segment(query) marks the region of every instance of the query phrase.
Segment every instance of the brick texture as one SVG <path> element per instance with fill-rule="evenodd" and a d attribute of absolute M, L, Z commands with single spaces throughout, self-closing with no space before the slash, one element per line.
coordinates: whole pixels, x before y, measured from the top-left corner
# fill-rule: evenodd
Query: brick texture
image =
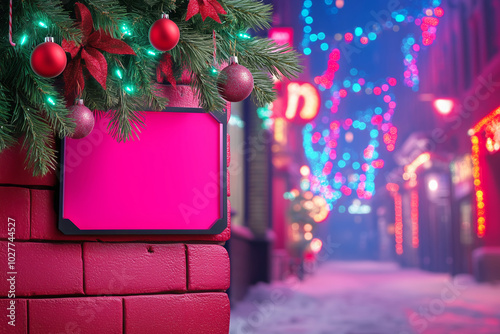
<path fill-rule="evenodd" d="M 29 301 L 29 327 L 30 333 L 42 334 L 69 333 L 102 334 L 123 334 L 123 309 L 122 298 L 116 297 L 97 297 L 95 298 L 68 298 L 46 299 L 35 299 Z"/>
<path fill-rule="evenodd" d="M 68 295 L 79 294 L 83 294 L 83 272 L 81 248 L 81 244 L 64 244 L 44 243 L 18 242 L 15 244 L 17 281 L 16 282 L 16 296 Z M 0 296 L 6 296 L 8 289 L 8 282 L 5 280 L 0 280 Z M 0 241 L 1 254 L 7 254 L 7 241 Z M 9 272 L 7 265 L 7 261 L 2 261 L 1 268 L 2 272 Z"/>
<path fill-rule="evenodd" d="M 125 244 L 103 243 L 85 243 L 83 249 L 85 280 L 85 294 L 96 295 L 157 293 L 171 291 L 186 291 L 186 257 L 185 246 L 181 244 Z"/>
<path fill-rule="evenodd" d="M 44 177 L 32 177 L 32 170 L 25 170 L 25 152 L 17 145 L 0 153 L 0 222 L 0 254 L 7 254 L 7 221 L 9 217 L 16 219 L 16 298 L 16 327 L 8 326 L 6 319 L 0 322 L 0 333 L 34 333 L 39 334 L 82 333 L 91 334 L 138 333 L 227 334 L 229 330 L 229 318 L 230 310 L 228 297 L 223 291 L 229 288 L 229 261 L 227 252 L 221 245 L 230 238 L 230 218 L 231 206 L 228 199 L 228 226 L 222 233 L 215 235 L 97 235 L 66 236 L 57 229 L 57 178 L 54 172 Z M 163 95 L 169 98 L 171 107 L 198 107 L 198 101 L 189 86 L 180 84 L 176 89 L 168 85 L 162 86 Z M 0 308 L 6 311 L 10 300 L 6 298 L 9 288 L 8 281 L 0 279 Z M 230 137 L 228 133 L 227 138 L 227 151 L 228 167 L 230 162 Z M 8 272 L 5 261 L 0 264 L 0 271 Z M 230 116 L 230 105 L 227 106 L 227 120 Z M 229 182 L 226 191 L 230 194 Z"/>
<path fill-rule="evenodd" d="M 57 217 L 55 199 L 55 192 L 51 190 L 41 190 L 31 189 L 31 200 L 32 204 L 31 223 L 31 239 L 38 240 L 52 240 L 85 241 L 110 241 L 114 242 L 143 241 L 174 241 L 178 242 L 183 241 L 201 241 L 224 242 L 228 240 L 230 236 L 229 218 L 228 221 L 228 226 L 222 233 L 215 235 L 120 235 L 111 236 L 107 235 L 83 235 L 75 236 L 65 235 L 58 230 L 57 225 Z"/>
<path fill-rule="evenodd" d="M 19 143 L 8 149 L 3 150 L 0 154 L 0 184 L 13 185 L 32 185 L 55 186 L 57 179 L 55 173 L 50 173 L 43 177 L 34 177 L 32 171 L 28 169 L 25 169 L 25 165 L 24 161 L 26 156 L 26 150 L 22 150 L 22 145 Z"/>
<path fill-rule="evenodd" d="M 230 266 L 228 253 L 224 247 L 217 245 L 187 245 L 188 273 L 188 290 L 192 291 L 209 290 L 225 290 L 229 288 L 230 282 Z"/>
<path fill-rule="evenodd" d="M 8 228 L 12 228 L 12 225 L 9 226 L 7 222 L 9 218 L 13 219 L 15 231 L 15 239 L 20 240 L 26 240 L 30 238 L 30 194 L 29 189 L 17 187 L 0 187 L 0 238 L 5 240 L 8 236 Z"/>
<path fill-rule="evenodd" d="M 230 310 L 228 296 L 224 293 L 196 293 L 194 294 L 147 296 L 139 296 L 125 297 L 125 333 L 130 334 L 161 334 L 165 333 L 174 334 L 227 334 L 229 331 L 229 322 Z"/>
<path fill-rule="evenodd" d="M 15 299 L 15 326 L 12 326 L 7 323 L 13 319 L 8 317 L 11 313 L 11 310 L 7 310 L 7 308 L 12 307 L 10 303 L 13 299 L 0 299 L 0 308 L 4 314 L 2 316 L 0 323 L 0 333 L 11 334 L 24 334 L 28 333 L 28 322 L 27 301 L 24 299 Z"/>

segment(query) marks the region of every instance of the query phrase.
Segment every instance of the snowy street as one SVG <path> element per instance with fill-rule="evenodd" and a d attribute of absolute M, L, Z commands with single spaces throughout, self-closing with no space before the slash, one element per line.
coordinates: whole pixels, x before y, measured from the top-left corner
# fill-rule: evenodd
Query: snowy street
<path fill-rule="evenodd" d="M 262 334 L 442 334 L 500 334 L 500 285 L 478 284 L 469 276 L 465 275 L 452 279 L 448 274 L 436 274 L 413 269 L 401 269 L 396 264 L 373 262 L 329 262 L 323 264 L 314 275 L 309 275 L 303 283 L 292 280 L 286 283 L 262 284 L 253 287 L 246 299 L 235 306 L 231 316 L 231 334 L 257 333 Z"/>

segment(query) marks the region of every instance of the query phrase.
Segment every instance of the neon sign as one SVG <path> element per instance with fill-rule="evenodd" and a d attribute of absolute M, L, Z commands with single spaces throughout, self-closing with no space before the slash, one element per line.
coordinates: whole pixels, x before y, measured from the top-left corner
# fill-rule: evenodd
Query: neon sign
<path fill-rule="evenodd" d="M 287 85 L 287 105 L 285 115 L 286 119 L 291 121 L 295 120 L 299 120 L 303 122 L 307 122 L 312 120 L 318 115 L 321 102 L 318 90 L 310 83 L 302 83 L 292 82 Z"/>

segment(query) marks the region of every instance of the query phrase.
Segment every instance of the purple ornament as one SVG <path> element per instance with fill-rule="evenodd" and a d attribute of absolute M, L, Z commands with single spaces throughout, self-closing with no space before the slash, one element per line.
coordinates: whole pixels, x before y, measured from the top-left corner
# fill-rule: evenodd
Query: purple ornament
<path fill-rule="evenodd" d="M 226 100 L 230 102 L 239 102 L 247 98 L 253 90 L 254 86 L 254 82 L 252 74 L 246 67 L 239 65 L 237 57 L 231 57 L 230 64 L 220 72 L 217 84 L 220 95 Z"/>
<path fill-rule="evenodd" d="M 92 111 L 85 106 L 83 100 L 79 99 L 76 105 L 69 108 L 71 112 L 70 117 L 75 118 L 76 127 L 74 132 L 71 136 L 72 139 L 80 139 L 86 137 L 93 129 L 95 123 L 95 119 Z"/>

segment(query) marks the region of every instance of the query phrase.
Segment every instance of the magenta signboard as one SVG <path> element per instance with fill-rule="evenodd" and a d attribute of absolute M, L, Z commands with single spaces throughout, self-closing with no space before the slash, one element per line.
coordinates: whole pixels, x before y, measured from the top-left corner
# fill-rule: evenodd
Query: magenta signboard
<path fill-rule="evenodd" d="M 179 108 L 169 108 L 162 112 L 145 112 L 145 128 L 141 129 L 140 138 L 133 141 L 118 142 L 108 134 L 108 118 L 97 119 L 95 128 L 90 135 L 80 140 L 66 139 L 61 142 L 60 194 L 59 205 L 59 229 L 66 234 L 218 234 L 227 227 L 227 209 L 226 174 L 227 168 L 226 143 L 226 114 L 221 112 L 207 113 L 201 109 Z"/>

